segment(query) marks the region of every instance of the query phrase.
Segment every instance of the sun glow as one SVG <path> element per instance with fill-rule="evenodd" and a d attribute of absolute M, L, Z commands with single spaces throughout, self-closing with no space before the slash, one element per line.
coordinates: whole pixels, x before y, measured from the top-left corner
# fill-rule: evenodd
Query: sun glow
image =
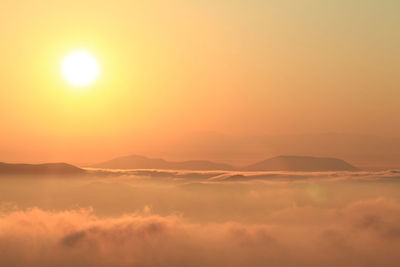
<path fill-rule="evenodd" d="M 68 54 L 63 60 L 61 66 L 61 70 L 62 74 L 66 81 L 72 85 L 77 87 L 81 87 L 86 86 L 93 83 L 97 79 L 99 75 L 99 67 L 97 62 L 95 58 L 88 52 L 83 50 L 75 51 Z"/>

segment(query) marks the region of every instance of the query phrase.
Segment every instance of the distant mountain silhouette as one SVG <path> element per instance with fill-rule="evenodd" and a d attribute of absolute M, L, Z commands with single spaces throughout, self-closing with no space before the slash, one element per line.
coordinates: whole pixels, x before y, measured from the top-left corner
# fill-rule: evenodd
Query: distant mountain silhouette
<path fill-rule="evenodd" d="M 254 171 L 355 171 L 359 169 L 340 159 L 334 158 L 328 158 L 304 156 L 278 156 L 240 168 L 234 168 L 233 166 L 226 164 L 200 160 L 196 160 L 177 162 L 173 162 L 155 158 L 149 158 L 137 155 L 132 155 L 124 157 L 120 157 L 101 163 L 89 166 L 90 167 L 110 169 L 160 169 L 183 170 L 231 170 Z"/>
<path fill-rule="evenodd" d="M 381 169 L 400 168 L 400 138 L 387 137 L 358 134 L 334 133 L 279 135 L 245 135 L 235 136 L 212 132 L 198 132 L 196 133 L 186 133 L 179 136 L 156 140 L 138 140 L 129 145 L 135 148 L 135 153 L 148 155 L 153 158 L 164 157 L 176 161 L 201 158 L 216 162 L 224 162 L 233 165 L 243 166 L 278 155 L 294 155 L 298 156 L 315 155 L 322 157 L 333 157 L 347 160 L 364 169 Z"/>
<path fill-rule="evenodd" d="M 108 161 L 93 165 L 89 166 L 90 167 L 100 168 L 119 169 L 161 169 L 184 170 L 231 170 L 234 168 L 227 164 L 211 162 L 212 161 L 198 160 L 192 160 L 188 161 L 176 162 L 167 161 L 162 159 L 148 158 L 143 156 L 135 155 L 132 155 L 124 157 L 119 157 Z"/>
<path fill-rule="evenodd" d="M 243 168 L 242 170 L 251 171 L 355 171 L 359 169 L 346 162 L 340 159 L 334 158 L 327 158 L 304 156 L 278 156 L 259 162 L 255 163 Z"/>
<path fill-rule="evenodd" d="M 69 164 L 63 163 L 57 163 L 35 164 L 20 164 L 6 163 L 0 162 L 0 174 L 16 174 L 25 175 L 23 174 L 32 175 L 41 175 L 54 174 L 58 175 L 71 174 L 81 174 L 85 173 L 85 170 Z"/>

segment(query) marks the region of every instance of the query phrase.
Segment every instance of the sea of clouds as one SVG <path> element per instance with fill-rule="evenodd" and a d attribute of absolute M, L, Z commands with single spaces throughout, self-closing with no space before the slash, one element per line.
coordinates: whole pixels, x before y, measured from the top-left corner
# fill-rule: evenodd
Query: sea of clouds
<path fill-rule="evenodd" d="M 400 261 L 400 171 L 362 172 L 291 173 L 279 172 L 258 173 L 133 170 L 108 173 L 94 173 L 89 177 L 40 178 L 26 177 L 0 177 L 0 266 L 268 266 L 397 266 Z"/>

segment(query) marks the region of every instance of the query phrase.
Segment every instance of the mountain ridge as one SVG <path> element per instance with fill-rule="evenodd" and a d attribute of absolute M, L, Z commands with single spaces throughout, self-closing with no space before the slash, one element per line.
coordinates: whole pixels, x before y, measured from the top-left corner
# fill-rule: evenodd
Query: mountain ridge
<path fill-rule="evenodd" d="M 0 162 L 0 174 L 13 174 L 24 175 L 22 174 L 31 175 L 52 175 L 57 174 L 55 175 L 78 174 L 83 174 L 87 172 L 85 170 L 70 164 L 64 163 L 49 163 L 37 164 L 15 163 L 8 163 Z"/>
<path fill-rule="evenodd" d="M 295 156 L 285 155 L 273 157 L 242 167 L 235 167 L 231 165 L 223 163 L 219 163 L 203 160 L 175 161 L 169 161 L 158 158 L 150 158 L 138 155 L 129 155 L 131 156 L 118 157 L 111 160 L 88 166 L 89 167 L 115 169 L 162 169 L 185 170 L 227 170 L 250 171 L 355 171 L 359 169 L 341 159 L 330 157 L 300 156 Z"/>
<path fill-rule="evenodd" d="M 243 168 L 243 170 L 250 171 L 313 171 L 355 171 L 359 170 L 359 169 L 341 159 L 330 157 L 299 156 L 285 155 L 281 155 L 251 164 Z"/>
<path fill-rule="evenodd" d="M 188 170 L 233 170 L 233 168 L 230 164 L 220 163 L 204 160 L 199 160 L 177 161 L 168 161 L 163 159 L 155 158 L 149 158 L 144 156 L 136 155 L 128 155 L 130 156 L 119 157 L 103 162 L 96 164 L 91 165 L 87 167 L 101 168 L 122 169 L 165 169 Z"/>

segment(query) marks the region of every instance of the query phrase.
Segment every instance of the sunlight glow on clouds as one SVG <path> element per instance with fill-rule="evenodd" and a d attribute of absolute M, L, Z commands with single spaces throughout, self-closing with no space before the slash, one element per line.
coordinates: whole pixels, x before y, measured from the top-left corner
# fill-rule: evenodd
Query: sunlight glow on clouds
<path fill-rule="evenodd" d="M 37 209 L 19 210 L 2 214 L 0 220 L 0 263 L 4 266 L 50 266 L 55 262 L 61 262 L 66 266 L 111 266 L 244 266 L 250 263 L 254 266 L 264 266 L 266 262 L 274 266 L 396 266 L 400 259 L 397 252 L 400 247 L 399 221 L 400 203 L 385 199 L 354 202 L 343 208 L 334 208 L 327 210 L 316 208 L 291 208 L 284 210 L 276 215 L 277 223 L 268 225 L 249 225 L 232 222 L 204 224 L 191 223 L 178 216 L 141 215 L 140 213 L 112 218 L 100 218 L 95 216 L 88 210 L 71 210 L 54 212 Z M 308 216 L 304 223 L 295 225 L 286 223 L 289 217 L 295 215 Z"/>
<path fill-rule="evenodd" d="M 320 173 L 296 173 L 254 174 L 257 179 L 238 180 L 223 179 L 198 181 L 219 173 L 207 172 L 164 172 L 147 171 L 116 173 L 83 179 L 63 179 L 59 178 L 38 180 L 30 178 L 10 179 L 3 177 L 0 181 L 0 266 L 64 266 L 250 266 L 280 266 L 284 267 L 305 266 L 311 267 L 328 266 L 362 267 L 369 266 L 396 266 L 400 260 L 400 200 L 398 189 L 400 178 L 397 170 L 384 172 Z"/>

